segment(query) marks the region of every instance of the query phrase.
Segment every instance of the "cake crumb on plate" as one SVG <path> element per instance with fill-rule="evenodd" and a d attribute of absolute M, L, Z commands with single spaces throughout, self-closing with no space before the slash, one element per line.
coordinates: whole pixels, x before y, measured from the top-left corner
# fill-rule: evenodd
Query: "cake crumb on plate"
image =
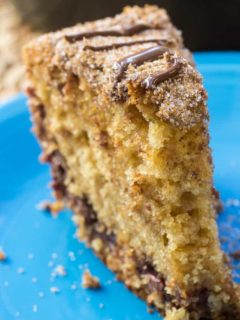
<path fill-rule="evenodd" d="M 64 208 L 64 204 L 63 202 L 58 200 L 59 201 L 52 202 L 48 201 L 44 201 L 39 204 L 38 204 L 37 208 L 40 210 L 47 212 L 53 215 L 53 216 L 57 216 L 61 210 L 62 211 Z"/>
<path fill-rule="evenodd" d="M 17 269 L 17 273 L 20 274 L 24 274 L 25 273 L 25 269 L 22 267 L 20 267 Z"/>
<path fill-rule="evenodd" d="M 83 288 L 94 289 L 100 288 L 100 283 L 99 279 L 91 274 L 89 270 L 87 270 L 83 273 L 82 280 L 82 284 Z"/>
<path fill-rule="evenodd" d="M 29 253 L 27 257 L 29 260 L 33 260 L 34 258 L 34 254 L 33 253 Z"/>
<path fill-rule="evenodd" d="M 62 265 L 57 265 L 53 272 L 52 271 L 52 276 L 54 277 L 61 276 L 63 277 L 67 275 L 67 273 L 65 267 Z"/>
<path fill-rule="evenodd" d="M 7 258 L 5 252 L 2 250 L 0 250 L 0 261 L 6 261 Z"/>
<path fill-rule="evenodd" d="M 33 305 L 32 308 L 32 310 L 35 314 L 38 310 L 38 306 L 37 305 Z"/>
<path fill-rule="evenodd" d="M 50 290 L 50 292 L 56 294 L 60 293 L 60 292 L 59 288 L 55 287 L 51 287 Z"/>
<path fill-rule="evenodd" d="M 34 277 L 31 279 L 32 283 L 37 283 L 38 281 L 39 280 L 35 277 Z"/>

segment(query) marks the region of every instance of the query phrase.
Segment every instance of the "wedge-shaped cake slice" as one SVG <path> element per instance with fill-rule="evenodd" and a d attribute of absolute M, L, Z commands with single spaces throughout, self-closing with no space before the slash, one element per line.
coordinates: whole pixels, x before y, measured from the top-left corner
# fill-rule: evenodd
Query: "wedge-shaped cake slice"
<path fill-rule="evenodd" d="M 232 282 L 230 270 L 219 244 L 214 205 L 215 201 L 212 180 L 212 159 L 209 147 L 207 97 L 199 74 L 193 65 L 191 54 L 184 48 L 180 32 L 173 27 L 165 11 L 154 6 L 125 8 L 123 12 L 115 17 L 78 25 L 59 32 L 48 34 L 29 44 L 24 51 L 24 58 L 30 83 L 28 89 L 35 130 L 43 149 L 43 159 L 51 164 L 55 194 L 58 199 L 62 199 L 74 211 L 74 219 L 78 227 L 78 234 L 133 292 L 154 306 L 169 319 L 240 319 L 238 287 Z"/>

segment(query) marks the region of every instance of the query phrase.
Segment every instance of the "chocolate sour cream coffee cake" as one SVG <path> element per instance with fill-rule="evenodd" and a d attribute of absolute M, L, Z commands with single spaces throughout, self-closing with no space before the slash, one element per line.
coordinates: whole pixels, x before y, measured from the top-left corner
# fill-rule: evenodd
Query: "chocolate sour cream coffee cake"
<path fill-rule="evenodd" d="M 212 178 L 213 170 L 211 153 L 209 146 L 207 96 L 202 83 L 202 78 L 194 67 L 191 55 L 183 44 L 181 34 L 171 23 L 165 11 L 154 6 L 147 5 L 143 7 L 126 7 L 121 14 L 114 17 L 86 23 L 42 36 L 25 47 L 24 56 L 29 84 L 27 90 L 34 123 L 34 130 L 43 148 L 42 160 L 51 163 L 53 181 L 52 185 L 57 199 L 63 200 L 74 213 L 74 220 L 77 224 L 79 239 L 84 240 L 129 289 L 158 309 L 160 313 L 168 319 L 240 319 L 240 301 L 239 288 L 232 282 L 230 269 L 219 244 L 214 205 L 216 201 Z"/>

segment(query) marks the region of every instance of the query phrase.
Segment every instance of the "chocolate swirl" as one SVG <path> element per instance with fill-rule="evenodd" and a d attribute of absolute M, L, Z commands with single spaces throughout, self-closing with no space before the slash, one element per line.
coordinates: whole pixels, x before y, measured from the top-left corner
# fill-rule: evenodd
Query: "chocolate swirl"
<path fill-rule="evenodd" d="M 92 38 L 96 36 L 114 36 L 118 37 L 125 36 L 131 36 L 135 34 L 137 34 L 146 30 L 155 29 L 161 29 L 159 28 L 151 27 L 151 26 L 143 24 L 139 24 L 126 29 L 122 31 L 112 30 L 92 31 L 79 33 L 71 35 L 66 35 L 65 38 L 68 42 L 73 43 L 77 41 L 83 40 L 85 38 Z"/>

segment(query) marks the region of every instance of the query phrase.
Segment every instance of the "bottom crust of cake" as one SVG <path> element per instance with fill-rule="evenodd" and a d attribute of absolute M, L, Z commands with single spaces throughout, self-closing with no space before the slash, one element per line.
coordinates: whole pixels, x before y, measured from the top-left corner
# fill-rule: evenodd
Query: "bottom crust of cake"
<path fill-rule="evenodd" d="M 66 176 L 66 171 L 65 160 L 58 151 L 54 151 L 52 154 L 43 156 L 41 160 L 51 163 L 53 180 L 52 185 L 57 199 L 63 199 L 66 204 L 74 213 L 74 220 L 78 228 L 78 238 L 85 241 L 87 245 L 93 249 L 95 253 L 110 269 L 116 273 L 118 279 L 124 282 L 126 286 L 138 296 L 147 302 L 148 305 L 156 308 L 162 315 L 167 317 L 167 319 L 171 320 L 230 319 L 239 319 L 233 306 L 226 307 L 221 313 L 220 317 L 212 316 L 208 301 L 210 293 L 208 289 L 204 287 L 184 297 L 177 286 L 170 292 L 175 292 L 175 294 L 169 294 L 164 277 L 155 270 L 153 265 L 148 257 L 140 255 L 127 245 L 118 241 L 116 235 L 108 231 L 106 227 L 98 219 L 97 212 L 94 211 L 87 197 L 79 197 L 69 193 L 64 184 L 64 180 Z"/>

